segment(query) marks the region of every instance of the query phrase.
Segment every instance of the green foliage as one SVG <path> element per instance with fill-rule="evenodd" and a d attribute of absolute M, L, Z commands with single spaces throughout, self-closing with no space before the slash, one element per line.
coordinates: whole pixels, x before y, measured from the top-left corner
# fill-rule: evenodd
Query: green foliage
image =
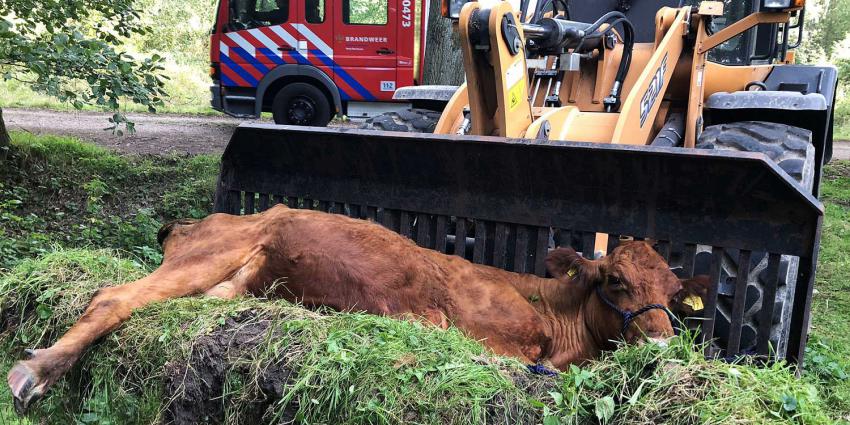
<path fill-rule="evenodd" d="M 559 418 L 559 423 L 585 423 L 588 417 L 594 417 L 601 422 L 628 423 L 720 424 L 745 422 L 752 423 L 832 423 L 829 417 L 823 410 L 823 403 L 815 386 L 796 380 L 792 371 L 781 364 L 761 366 L 706 361 L 699 350 L 694 351 L 692 337 L 687 335 L 676 340 L 668 348 L 649 345 L 621 349 L 583 368 L 572 367 L 558 392 L 549 392 L 557 408 L 548 413 Z"/>
<path fill-rule="evenodd" d="M 839 161 L 826 166 L 821 197 L 825 204 L 826 210 L 817 275 L 816 292 L 813 297 L 812 310 L 812 331 L 816 336 L 811 339 L 807 347 L 806 367 L 807 373 L 805 378 L 815 383 L 824 389 L 831 408 L 836 412 L 841 412 L 845 421 L 850 422 L 850 386 L 847 379 L 840 376 L 850 373 L 850 323 L 847 319 L 847 313 L 850 309 L 850 161 Z"/>
<path fill-rule="evenodd" d="M 140 13 L 141 20 L 150 30 L 134 36 L 130 40 L 140 52 L 163 52 L 172 57 L 179 63 L 198 63 L 205 67 L 209 59 L 209 33 L 214 24 L 218 4 L 218 0 L 188 0 L 177 2 L 166 0 L 137 0 L 135 4 Z"/>
<path fill-rule="evenodd" d="M 350 13 L 349 22 L 360 24 L 385 24 L 388 19 L 388 15 L 387 2 L 379 0 L 350 0 Z"/>
<path fill-rule="evenodd" d="M 161 214 L 167 217 L 196 218 L 200 219 L 210 214 L 213 197 L 214 184 L 217 178 L 220 165 L 218 157 L 213 155 L 201 155 L 183 159 L 177 160 L 184 171 L 180 183 L 172 190 L 165 192 L 162 196 L 162 203 L 158 207 Z"/>
<path fill-rule="evenodd" d="M 134 26 L 146 30 L 133 32 L 121 40 L 121 49 L 128 54 L 153 59 L 158 56 L 157 64 L 163 68 L 154 74 L 161 84 L 158 96 L 163 103 L 154 105 L 159 112 L 188 113 L 216 113 L 209 106 L 209 81 L 208 73 L 209 51 L 209 31 L 213 24 L 217 0 L 189 0 L 177 2 L 164 0 L 134 0 L 131 6 L 139 14 L 133 21 Z M 30 82 L 37 80 L 37 75 L 17 66 L 13 78 L 0 82 L 0 92 L 5 93 L 0 99 L 0 106 L 69 109 L 75 105 L 60 103 L 53 93 L 42 91 L 32 92 Z M 140 112 L 148 110 L 148 104 L 125 103 L 121 105 L 124 112 Z M 94 110 L 112 110 L 108 101 L 105 105 L 95 102 L 90 104 L 76 103 L 77 107 Z M 85 88 L 85 82 L 75 76 L 66 82 L 73 92 Z M 99 18 L 89 17 L 82 20 L 97 22 Z M 120 2 L 115 8 L 123 8 L 125 2 Z M 168 98 L 161 96 L 163 91 L 168 93 Z"/>
<path fill-rule="evenodd" d="M 201 63 L 178 64 L 172 58 L 167 58 L 163 64 L 165 75 L 169 77 L 164 83 L 164 90 L 168 93 L 168 97 L 163 99 L 163 105 L 157 107 L 157 113 L 201 114 L 214 115 L 220 114 L 209 107 L 209 80 L 206 60 Z M 62 103 L 57 99 L 48 95 L 32 91 L 29 84 L 14 79 L 4 81 L 0 80 L 0 107 L 13 107 L 47 109 L 66 111 L 72 111 L 76 110 L 73 105 Z M 131 112 L 143 113 L 148 111 L 146 106 L 124 103 L 121 107 L 121 112 L 125 114 Z M 82 110 L 87 111 L 103 111 L 109 109 L 95 105 L 83 105 Z"/>
<path fill-rule="evenodd" d="M 4 80 L 15 79 L 26 83 L 35 90 L 57 98 L 78 108 L 86 104 L 96 104 L 116 111 L 122 99 L 145 106 L 152 111 L 162 103 L 164 78 L 161 74 L 161 58 L 157 55 L 138 60 L 119 48 L 129 36 L 147 33 L 147 29 L 142 25 L 132 0 L 0 0 L 0 71 Z"/>
<path fill-rule="evenodd" d="M 524 400 L 502 372 L 503 367 L 522 368 L 516 361 L 486 360 L 483 347 L 454 330 L 448 332 L 421 324 L 362 314 L 316 314 L 288 304 L 248 298 L 231 302 L 206 298 L 184 298 L 150 306 L 136 313 L 126 325 L 108 337 L 81 360 L 79 382 L 62 381 L 40 405 L 36 415 L 68 423 L 94 417 L 113 423 L 154 423 L 164 402 L 161 385 L 155 384 L 162 376 L 166 362 L 185 362 L 197 338 L 213 331 L 241 312 L 250 311 L 255 321 L 273 321 L 275 338 L 261 341 L 259 350 L 241 359 L 256 366 L 247 369 L 259 374 L 271 360 L 285 354 L 298 374 L 284 395 L 284 399 L 300 401 L 299 417 L 315 423 L 311 418 L 324 418 L 325 423 L 360 423 L 369 418 L 376 423 L 399 423 L 415 412 L 426 423 L 481 423 L 489 402 L 499 395 L 514 403 L 518 413 Z M 55 339 L 77 319 L 98 287 L 139 277 L 144 272 L 132 262 L 115 258 L 107 251 L 61 250 L 37 260 L 26 260 L 0 279 L 0 303 L 13 311 L 15 331 L 0 338 L 0 350 L 5 356 L 17 356 L 19 348 L 28 344 L 42 345 Z M 233 415 L 240 413 L 240 395 L 253 390 L 257 376 L 243 376 L 233 369 L 226 401 Z M 47 314 L 25 314 L 35 305 L 46 305 Z M 282 414 L 286 404 L 271 405 L 269 417 Z M 1 386 L 2 406 L 9 398 L 7 387 Z"/>
<path fill-rule="evenodd" d="M 0 171 L 0 268 L 10 267 L 24 258 L 40 255 L 52 250 L 55 245 L 111 247 L 132 253 L 142 264 L 155 265 L 161 261 L 161 252 L 155 238 L 160 224 L 176 218 L 206 216 L 211 210 L 214 186 L 218 168 L 218 159 L 211 156 L 199 156 L 190 158 L 168 157 L 123 157 L 71 138 L 14 133 L 10 159 Z"/>
<path fill-rule="evenodd" d="M 807 15 L 809 31 L 807 35 L 806 46 L 807 50 L 816 52 L 827 58 L 832 57 L 838 44 L 845 40 L 850 30 L 850 0 L 823 0 L 815 2 L 821 11 L 817 15 L 811 14 Z M 813 5 L 809 5 L 810 10 Z"/>
<path fill-rule="evenodd" d="M 839 83 L 835 113 L 834 132 L 836 140 L 850 140 L 850 103 L 846 99 L 846 93 L 850 79 L 850 58 L 844 45 L 850 33 L 850 0 L 809 0 L 806 6 L 806 15 L 805 32 L 802 45 L 797 51 L 797 63 L 811 64 L 830 62 L 838 68 L 839 74 Z"/>
<path fill-rule="evenodd" d="M 850 101 L 841 99 L 837 102 L 834 114 L 834 137 L 835 141 L 850 141 Z"/>

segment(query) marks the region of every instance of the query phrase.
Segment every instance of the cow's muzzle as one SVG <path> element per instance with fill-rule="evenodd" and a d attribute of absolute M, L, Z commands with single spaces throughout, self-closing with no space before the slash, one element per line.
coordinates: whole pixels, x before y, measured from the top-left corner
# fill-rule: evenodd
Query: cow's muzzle
<path fill-rule="evenodd" d="M 607 298 L 602 290 L 601 286 L 596 286 L 596 292 L 599 298 L 609 307 L 619 314 L 623 320 L 623 324 L 620 331 L 620 335 L 625 337 L 626 332 L 630 326 L 637 318 L 643 314 L 656 309 L 664 311 L 668 317 L 675 334 L 675 335 L 679 335 L 679 328 L 676 324 L 680 322 L 676 317 L 666 306 L 659 304 L 650 304 L 642 307 L 634 312 L 627 310 L 622 310 L 615 304 L 611 300 Z"/>

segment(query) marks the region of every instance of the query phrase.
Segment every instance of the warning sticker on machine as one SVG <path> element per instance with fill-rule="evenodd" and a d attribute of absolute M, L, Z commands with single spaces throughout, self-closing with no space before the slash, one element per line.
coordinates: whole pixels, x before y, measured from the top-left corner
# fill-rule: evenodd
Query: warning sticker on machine
<path fill-rule="evenodd" d="M 508 96 L 509 102 L 509 110 L 512 111 L 520 104 L 522 100 L 523 88 L 524 80 L 520 80 L 510 88 Z"/>
<path fill-rule="evenodd" d="M 514 86 L 524 77 L 525 71 L 524 61 L 521 59 L 516 61 L 511 65 L 507 69 L 505 75 L 505 86 L 513 89 Z"/>

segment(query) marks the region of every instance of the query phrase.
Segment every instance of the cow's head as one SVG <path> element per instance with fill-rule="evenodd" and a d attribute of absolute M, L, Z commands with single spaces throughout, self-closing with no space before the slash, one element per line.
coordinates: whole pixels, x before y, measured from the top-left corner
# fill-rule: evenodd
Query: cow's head
<path fill-rule="evenodd" d="M 607 256 L 597 260 L 587 260 L 570 248 L 559 248 L 551 252 L 545 261 L 550 273 L 564 284 L 578 285 L 585 289 L 584 313 L 586 322 L 600 343 L 620 339 L 630 343 L 645 339 L 663 340 L 675 334 L 668 311 L 682 311 L 681 303 L 692 299 L 694 290 L 700 285 L 685 285 L 670 269 L 662 257 L 648 243 L 635 241 L 622 243 Z"/>

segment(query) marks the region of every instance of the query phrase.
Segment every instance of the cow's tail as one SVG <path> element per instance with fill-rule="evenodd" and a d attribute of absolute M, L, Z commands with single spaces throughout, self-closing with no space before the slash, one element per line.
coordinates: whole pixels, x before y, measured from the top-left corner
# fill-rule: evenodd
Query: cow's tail
<path fill-rule="evenodd" d="M 176 226 L 192 225 L 200 221 L 196 219 L 179 219 L 170 222 L 162 226 L 159 230 L 157 234 L 157 241 L 160 246 L 162 246 L 164 242 L 168 237 Z"/>

